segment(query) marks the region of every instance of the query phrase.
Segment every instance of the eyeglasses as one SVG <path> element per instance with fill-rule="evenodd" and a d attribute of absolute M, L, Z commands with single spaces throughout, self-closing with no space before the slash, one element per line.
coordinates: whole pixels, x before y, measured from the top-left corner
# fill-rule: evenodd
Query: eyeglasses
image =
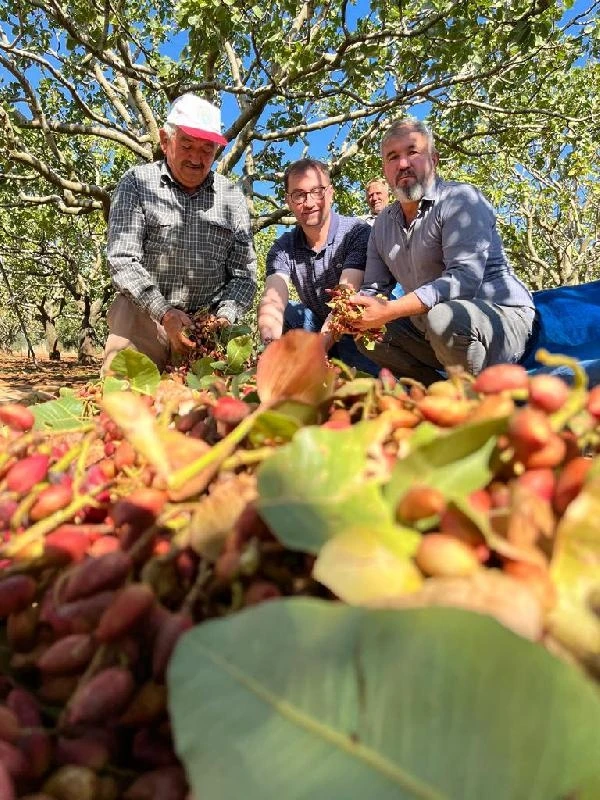
<path fill-rule="evenodd" d="M 325 192 L 330 187 L 329 186 L 317 186 L 308 191 L 295 190 L 288 195 L 293 203 L 299 205 L 305 203 L 309 195 L 316 200 L 321 200 L 325 196 Z"/>

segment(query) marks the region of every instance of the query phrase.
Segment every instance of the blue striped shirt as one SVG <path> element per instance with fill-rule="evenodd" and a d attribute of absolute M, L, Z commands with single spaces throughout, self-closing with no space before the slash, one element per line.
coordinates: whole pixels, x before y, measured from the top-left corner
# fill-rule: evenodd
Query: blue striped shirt
<path fill-rule="evenodd" d="M 325 290 L 333 288 L 338 284 L 342 271 L 349 268 L 365 271 L 367 244 L 371 230 L 370 226 L 359 218 L 342 216 L 332 211 L 326 244 L 319 252 L 315 252 L 308 244 L 301 227 L 297 225 L 293 230 L 285 233 L 273 244 L 267 256 L 266 275 L 281 274 L 293 284 L 302 303 L 313 312 L 321 326 L 331 310 L 326 304 L 330 299 Z"/>

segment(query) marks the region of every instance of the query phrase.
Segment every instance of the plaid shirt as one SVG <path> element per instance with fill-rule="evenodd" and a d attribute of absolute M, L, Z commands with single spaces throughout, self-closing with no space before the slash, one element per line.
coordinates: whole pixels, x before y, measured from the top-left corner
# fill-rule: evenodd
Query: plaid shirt
<path fill-rule="evenodd" d="M 256 261 L 247 206 L 241 190 L 225 177 L 211 172 L 194 194 L 187 194 L 173 179 L 164 160 L 132 168 L 124 174 L 112 198 L 109 220 L 107 256 L 113 283 L 116 289 L 130 298 L 159 323 L 168 308 L 175 307 L 191 313 L 205 307 L 234 323 L 251 304 L 256 290 Z"/>
<path fill-rule="evenodd" d="M 326 304 L 330 299 L 325 290 L 335 287 L 338 283 L 343 270 L 350 268 L 364 271 L 366 261 L 367 245 L 371 229 L 367 223 L 358 218 L 342 216 L 331 211 L 327 242 L 319 252 L 315 252 L 307 243 L 301 227 L 297 226 L 291 231 L 284 234 L 273 244 L 267 256 L 266 275 L 279 274 L 292 282 L 302 303 L 313 312 L 321 326 L 331 310 Z"/>

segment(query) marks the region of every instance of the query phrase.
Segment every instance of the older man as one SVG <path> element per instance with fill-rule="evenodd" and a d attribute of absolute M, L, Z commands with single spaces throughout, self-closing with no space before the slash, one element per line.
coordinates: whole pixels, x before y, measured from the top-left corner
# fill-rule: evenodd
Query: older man
<path fill-rule="evenodd" d="M 328 331 L 327 319 L 330 311 L 328 290 L 339 284 L 349 285 L 357 291 L 363 280 L 370 227 L 361 219 L 342 216 L 331 210 L 334 192 L 327 166 L 322 162 L 312 159 L 302 159 L 289 165 L 284 174 L 284 187 L 287 204 L 298 223 L 293 230 L 284 234 L 274 243 L 267 256 L 266 283 L 259 309 L 258 326 L 262 340 L 266 343 L 279 338 L 285 330 L 299 328 L 322 333 L 329 355 L 370 374 L 377 374 L 378 368 L 368 357 L 360 353 L 352 336 L 345 335 L 335 343 Z M 289 301 L 289 283 L 294 286 L 301 301 Z"/>
<path fill-rule="evenodd" d="M 389 188 L 384 178 L 380 177 L 375 177 L 367 182 L 365 186 L 365 198 L 371 212 L 365 217 L 365 221 L 372 226 L 377 216 L 384 208 L 388 206 L 390 201 L 389 192 Z"/>
<path fill-rule="evenodd" d="M 514 273 L 505 255 L 497 228 L 493 209 L 478 189 L 468 184 L 442 180 L 436 173 L 438 158 L 432 134 L 424 124 L 410 117 L 395 121 L 384 135 L 381 146 L 384 174 L 397 201 L 377 215 L 370 237 L 364 283 L 359 294 L 352 301 L 364 308 L 363 317 L 356 327 L 364 329 L 386 327 L 385 338 L 368 355 L 379 364 L 390 368 L 396 375 L 416 379 L 427 385 L 437 380 L 448 366 L 461 366 L 474 375 L 490 364 L 517 361 L 523 354 L 531 334 L 535 313 L 531 293 Z M 388 295 L 391 287 L 397 280 L 403 288 L 404 296 L 387 300 L 373 295 Z"/>
<path fill-rule="evenodd" d="M 211 170 L 219 146 L 228 143 L 221 133 L 220 109 L 203 99 L 188 93 L 176 99 L 159 134 L 164 160 L 131 168 L 119 182 L 112 199 L 109 221 L 107 254 L 109 267 L 117 295 L 108 312 L 109 333 L 104 352 L 103 374 L 107 371 L 116 353 L 130 346 L 150 357 L 162 371 L 173 354 L 188 354 L 194 345 L 184 332 L 192 323 L 191 314 L 204 307 L 216 315 L 223 325 L 234 323 L 252 303 L 256 288 L 256 265 L 248 210 L 242 191 L 229 180 Z"/>

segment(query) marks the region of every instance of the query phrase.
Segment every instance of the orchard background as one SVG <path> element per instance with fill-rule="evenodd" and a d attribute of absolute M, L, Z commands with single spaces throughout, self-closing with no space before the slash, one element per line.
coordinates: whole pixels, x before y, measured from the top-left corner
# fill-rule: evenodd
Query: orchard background
<path fill-rule="evenodd" d="M 229 800 L 242 792 L 246 800 L 337 798 L 496 800 L 597 800 L 600 794 L 597 746 L 600 723 L 600 393 L 573 362 L 574 386 L 505 366 L 476 380 L 457 372 L 429 389 L 385 374 L 369 379 L 338 364 L 328 368 L 319 336 L 296 331 L 259 352 L 249 318 L 192 365 L 163 376 L 140 353 L 119 353 L 114 377 L 95 383 L 110 289 L 105 260 L 106 222 L 112 190 L 125 168 L 158 156 L 158 129 L 170 101 L 189 89 L 221 102 L 229 144 L 218 157 L 218 170 L 241 181 L 252 216 L 261 270 L 269 243 L 289 221 L 281 193 L 281 175 L 288 160 L 308 154 L 329 160 L 340 212 L 364 213 L 362 182 L 381 171 L 376 147 L 389 119 L 407 112 L 427 120 L 436 132 L 443 176 L 476 182 L 495 204 L 511 261 L 533 290 L 600 278 L 598 1 L 277 2 L 269 7 L 231 0 L 25 1 L 0 7 L 0 538 L 0 798 L 28 800 L 186 800 Z"/>
<path fill-rule="evenodd" d="M 218 170 L 241 181 L 252 215 L 261 265 L 278 226 L 289 223 L 281 192 L 281 176 L 287 161 L 309 153 L 330 162 L 339 210 L 365 214 L 362 183 L 381 170 L 377 150 L 382 128 L 395 116 L 409 112 L 430 122 L 436 134 L 444 177 L 465 178 L 480 186 L 499 210 L 503 237 L 515 267 L 533 290 L 600 277 L 598 154 L 600 115 L 597 0 L 477 2 L 442 0 L 392 3 L 370 0 L 313 3 L 288 0 L 270 5 L 222 0 L 111 2 L 96 6 L 84 0 L 29 0 L 0 7 L 0 348 L 31 353 L 39 343 L 52 359 L 73 350 L 81 362 L 94 358 L 105 336 L 104 318 L 111 294 L 105 260 L 105 226 L 113 188 L 126 167 L 154 159 L 159 151 L 158 129 L 170 102 L 184 90 L 196 91 L 221 104 L 229 144 L 218 157 Z"/>

